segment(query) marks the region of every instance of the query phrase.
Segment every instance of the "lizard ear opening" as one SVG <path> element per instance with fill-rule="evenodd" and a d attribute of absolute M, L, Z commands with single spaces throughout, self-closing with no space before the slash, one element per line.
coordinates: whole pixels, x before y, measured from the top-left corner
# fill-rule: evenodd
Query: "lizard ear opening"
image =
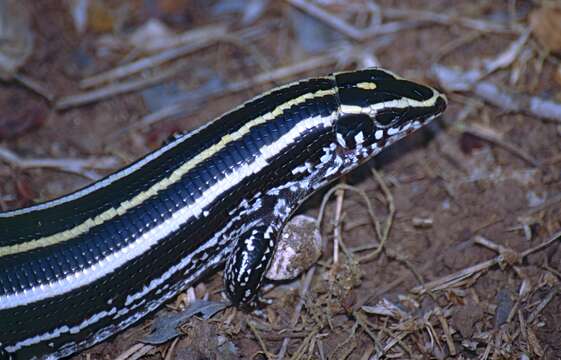
<path fill-rule="evenodd" d="M 360 145 L 365 144 L 365 145 L 372 142 L 374 127 L 374 123 L 368 114 L 359 113 L 361 114 L 344 114 L 337 120 L 335 128 L 337 142 L 343 147 L 349 149 L 355 148 Z"/>

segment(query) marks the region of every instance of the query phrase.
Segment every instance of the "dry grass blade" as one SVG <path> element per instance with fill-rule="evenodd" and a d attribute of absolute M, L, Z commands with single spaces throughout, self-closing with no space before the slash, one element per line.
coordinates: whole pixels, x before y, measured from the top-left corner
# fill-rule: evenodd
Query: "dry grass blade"
<path fill-rule="evenodd" d="M 457 350 L 453 340 L 449 325 L 447 320 L 440 309 L 438 307 L 436 314 L 437 317 L 444 332 L 445 336 L 446 343 L 448 347 L 450 354 L 450 355 L 454 356 L 457 354 Z"/>
<path fill-rule="evenodd" d="M 308 291 L 315 272 L 315 265 L 308 270 L 304 279 L 301 284 L 299 295 L 300 298 L 296 306 L 292 317 L 290 321 L 290 325 L 293 329 L 298 322 L 305 300 L 306 295 Z M 281 348 L 276 358 L 277 360 L 281 360 L 284 358 L 286 351 L 288 347 L 289 338 L 287 336 L 283 341 Z"/>
<path fill-rule="evenodd" d="M 418 294 L 423 294 L 427 292 L 436 291 L 456 286 L 462 281 L 470 277 L 478 275 L 490 268 L 496 265 L 499 265 L 505 261 L 510 264 L 512 259 L 520 261 L 530 254 L 543 249 L 552 244 L 552 243 L 561 239 L 561 231 L 558 231 L 546 241 L 537 246 L 527 250 L 519 254 L 510 249 L 502 247 L 490 246 L 490 248 L 500 250 L 501 253 L 493 259 L 485 261 L 469 267 L 457 272 L 440 278 L 420 286 L 417 286 L 410 290 L 412 292 Z M 481 239 L 477 242 L 482 243 Z M 489 243 L 484 241 L 487 245 Z"/>
<path fill-rule="evenodd" d="M 368 335 L 372 340 L 374 343 L 374 347 L 372 351 L 372 353 L 375 349 L 378 353 L 382 351 L 382 345 L 380 340 L 379 337 L 374 334 L 371 330 L 368 323 L 363 317 L 363 315 L 355 311 L 354 315 L 357 321 L 362 328 Z"/>
<path fill-rule="evenodd" d="M 380 225 L 377 226 L 377 234 L 380 240 L 380 246 L 373 252 L 359 259 L 359 262 L 365 262 L 377 256 L 381 251 L 383 247 L 389 236 L 396 210 L 393 196 L 380 173 L 376 169 L 371 169 L 372 174 L 378 183 L 383 193 L 386 198 L 388 210 L 388 215 L 385 222 L 382 233 L 379 231 Z M 371 213 L 371 219 L 376 219 L 372 215 Z"/>
<path fill-rule="evenodd" d="M 534 311 L 530 314 L 527 320 L 527 323 L 533 323 L 537 318 L 537 317 L 541 312 L 553 298 L 554 296 L 558 295 L 559 291 L 559 289 L 555 288 L 553 288 L 543 299 L 538 305 Z"/>
<path fill-rule="evenodd" d="M 252 321 L 250 321 L 247 323 L 252 332 L 257 339 L 261 347 L 262 351 L 262 352 L 266 357 L 268 359 L 274 359 L 274 355 L 268 351 L 267 347 L 261 336 Z"/>
<path fill-rule="evenodd" d="M 357 194 L 362 197 L 367 206 L 370 218 L 375 228 L 376 233 L 379 239 L 380 239 L 380 243 L 374 253 L 376 255 L 380 252 L 383 247 L 381 226 L 376 216 L 372 205 L 367 195 L 363 190 L 356 187 L 345 184 L 338 184 L 327 191 L 323 198 L 321 203 L 320 210 L 317 220 L 317 228 L 320 229 L 322 224 L 327 203 L 333 194 L 340 190 L 348 190 Z M 367 256 L 371 258 L 372 254 Z"/>
<path fill-rule="evenodd" d="M 478 274 L 498 264 L 500 260 L 497 256 L 497 258 L 485 261 L 457 272 L 430 282 L 417 286 L 410 290 L 412 293 L 421 294 L 453 287 L 462 281 L 468 278 Z"/>
<path fill-rule="evenodd" d="M 411 331 L 403 331 L 396 335 L 392 334 L 388 341 L 385 343 L 382 350 L 376 353 L 372 360 L 378 360 L 383 358 L 385 354 L 402 341 L 409 335 L 413 332 Z"/>
<path fill-rule="evenodd" d="M 525 30 L 516 41 L 512 42 L 508 48 L 493 59 L 485 60 L 484 63 L 484 71 L 480 78 L 482 78 L 500 69 L 505 68 L 509 66 L 515 61 L 522 50 L 524 45 L 527 41 L 530 34 L 530 30 Z"/>
<path fill-rule="evenodd" d="M 137 343 L 115 358 L 115 360 L 136 360 L 141 358 L 146 355 L 152 350 L 154 349 L 154 346 L 146 344 Z"/>
<path fill-rule="evenodd" d="M 343 245 L 342 233 L 341 224 L 342 220 L 341 217 L 343 208 L 344 196 L 344 190 L 338 190 L 336 193 L 336 202 L 334 218 L 334 232 L 333 259 L 333 263 L 336 264 L 340 261 L 338 257 L 339 252 L 338 251 L 339 247 Z"/>
<path fill-rule="evenodd" d="M 222 88 L 212 93 L 201 94 L 201 97 L 195 93 L 192 94 L 194 99 L 200 98 L 204 98 L 208 100 L 211 96 L 218 97 L 233 93 L 239 92 L 271 82 L 277 82 L 287 78 L 319 68 L 331 65 L 338 62 L 342 53 L 348 53 L 349 49 L 343 47 L 322 55 L 311 57 L 301 62 L 282 67 L 278 67 L 273 70 L 261 73 L 251 78 L 229 83 Z M 129 131 L 134 129 L 143 128 L 163 120 L 174 118 L 178 116 L 185 116 L 198 110 L 197 101 L 174 104 L 165 107 L 155 112 L 143 116 L 141 120 L 124 130 Z"/>

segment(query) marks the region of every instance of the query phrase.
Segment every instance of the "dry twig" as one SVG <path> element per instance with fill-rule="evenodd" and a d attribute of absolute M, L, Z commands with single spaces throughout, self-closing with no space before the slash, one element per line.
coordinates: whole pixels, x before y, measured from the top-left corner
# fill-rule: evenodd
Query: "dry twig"
<path fill-rule="evenodd" d="M 290 327 L 294 328 L 298 322 L 305 300 L 308 291 L 315 272 L 315 266 L 312 266 L 308 271 L 300 286 L 299 300 L 295 308 L 294 312 L 290 321 Z M 278 360 L 282 360 L 285 356 L 288 345 L 290 339 L 287 337 L 285 337 L 281 346 L 281 348 L 276 358 Z"/>
<path fill-rule="evenodd" d="M 192 94 L 192 101 L 182 103 L 172 104 L 152 113 L 146 115 L 126 130 L 130 130 L 140 128 L 144 128 L 150 125 L 163 120 L 187 115 L 192 113 L 198 109 L 197 104 L 202 103 L 196 99 L 208 98 L 212 96 L 220 97 L 227 94 L 240 92 L 270 82 L 275 82 L 292 77 L 298 74 L 307 72 L 342 61 L 341 54 L 350 52 L 349 48 L 343 47 L 331 52 L 311 58 L 301 62 L 278 68 L 259 74 L 252 78 L 226 84 L 223 88 L 209 92 Z"/>
<path fill-rule="evenodd" d="M 519 33 L 525 31 L 520 27 L 511 27 L 502 25 L 492 22 L 482 20 L 463 17 L 451 14 L 431 12 L 431 11 L 405 9 L 388 8 L 384 8 L 384 15 L 389 17 L 410 18 L 423 21 L 441 24 L 446 26 L 453 25 L 457 25 L 483 32 L 504 33 Z"/>
<path fill-rule="evenodd" d="M 494 258 L 469 267 L 457 272 L 440 278 L 420 286 L 417 286 L 410 290 L 412 293 L 421 294 L 428 292 L 441 290 L 459 285 L 459 283 L 473 276 L 479 276 L 485 271 L 494 266 L 505 262 L 509 264 L 523 260 L 527 256 L 544 248 L 561 239 L 561 230 L 552 235 L 548 240 L 540 244 L 521 253 L 517 253 L 513 250 L 502 246 L 490 245 L 488 241 L 483 241 L 484 239 L 476 237 L 476 243 L 485 244 L 490 248 L 501 251 L 498 256 Z"/>
<path fill-rule="evenodd" d="M 449 91 L 473 91 L 478 96 L 487 102 L 500 108 L 506 111 L 529 114 L 540 118 L 550 120 L 561 123 L 561 103 L 534 96 L 506 91 L 502 89 L 498 86 L 488 81 L 479 81 L 482 74 L 479 70 L 471 70 L 466 72 L 462 72 L 439 64 L 435 64 L 432 69 L 433 74 L 437 77 L 439 83 Z"/>
<path fill-rule="evenodd" d="M 539 165 L 538 161 L 524 151 L 518 146 L 510 143 L 504 140 L 501 135 L 496 132 L 491 128 L 476 124 L 469 125 L 466 123 L 458 125 L 462 132 L 468 133 L 481 139 L 495 144 L 505 149 L 525 161 L 529 164 L 534 167 L 538 167 Z"/>
<path fill-rule="evenodd" d="M 98 180 L 101 176 L 97 172 L 87 169 L 110 170 L 114 169 L 119 165 L 119 161 L 114 157 L 93 157 L 84 159 L 72 158 L 63 158 L 59 159 L 45 158 L 23 158 L 10 150 L 0 147 L 0 160 L 10 164 L 21 169 L 38 168 L 49 168 L 58 170 L 79 175 L 91 180 Z"/>
<path fill-rule="evenodd" d="M 356 41 L 363 41 L 374 36 L 392 33 L 418 27 L 426 23 L 421 20 L 408 20 L 397 22 L 386 23 L 382 24 L 378 21 L 373 20 L 369 25 L 365 28 L 358 28 L 348 23 L 311 2 L 303 0 L 286 0 L 292 5 L 314 17 L 325 23 L 336 30 Z M 372 13 L 379 11 L 376 6 L 368 1 L 368 10 Z M 373 19 L 378 17 L 372 16 Z"/>
<path fill-rule="evenodd" d="M 150 77 L 146 78 L 131 80 L 124 82 L 113 84 L 94 90 L 74 95 L 69 95 L 58 100 L 55 106 L 58 110 L 62 110 L 95 102 L 108 98 L 142 89 L 162 82 L 176 75 L 186 69 L 188 65 L 187 63 L 182 61 L 166 69 L 160 71 L 156 74 Z"/>
<path fill-rule="evenodd" d="M 136 360 L 148 354 L 152 350 L 154 349 L 154 346 L 148 344 L 138 343 L 133 345 L 128 349 L 115 358 L 115 360 Z"/>
<path fill-rule="evenodd" d="M 163 64 L 166 62 L 173 60 L 204 48 L 214 43 L 223 36 L 226 35 L 226 26 L 221 26 L 213 25 L 186 32 L 178 36 L 173 45 L 177 46 L 170 49 L 164 50 L 154 55 L 148 56 L 127 64 L 121 65 L 106 72 L 100 73 L 85 79 L 80 82 L 80 88 L 84 89 L 97 86 L 103 83 L 116 81 L 120 79 Z"/>
<path fill-rule="evenodd" d="M 261 347 L 262 351 L 262 352 L 266 357 L 268 359 L 272 359 L 275 357 L 268 350 L 265 343 L 262 338 L 258 331 L 253 322 L 249 321 L 247 324 L 257 339 Z"/>

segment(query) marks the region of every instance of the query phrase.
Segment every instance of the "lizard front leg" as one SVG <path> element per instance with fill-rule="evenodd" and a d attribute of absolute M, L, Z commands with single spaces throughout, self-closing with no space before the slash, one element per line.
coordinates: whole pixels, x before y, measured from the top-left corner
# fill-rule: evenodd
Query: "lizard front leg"
<path fill-rule="evenodd" d="M 248 304 L 254 301 L 262 282 L 265 273 L 273 257 L 278 239 L 287 220 L 296 206 L 290 205 L 288 199 L 269 197 L 263 201 L 262 213 L 252 215 L 253 221 L 246 221 L 245 225 L 241 227 L 236 237 L 236 244 L 231 255 L 227 259 L 224 276 L 226 293 L 234 305 Z"/>

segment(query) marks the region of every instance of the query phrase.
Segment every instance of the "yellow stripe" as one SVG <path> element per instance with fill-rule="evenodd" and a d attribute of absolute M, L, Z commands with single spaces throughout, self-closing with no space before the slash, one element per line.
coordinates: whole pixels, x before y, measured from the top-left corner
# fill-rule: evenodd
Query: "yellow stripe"
<path fill-rule="evenodd" d="M 372 82 L 361 82 L 356 84 L 356 87 L 361 89 L 368 90 L 375 90 L 377 87 L 376 83 Z"/>
<path fill-rule="evenodd" d="M 42 247 L 58 244 L 76 237 L 88 231 L 92 228 L 125 213 L 130 209 L 141 204 L 147 199 L 164 190 L 179 180 L 188 172 L 196 166 L 224 148 L 227 144 L 240 139 L 250 131 L 252 127 L 265 123 L 276 118 L 292 107 L 311 99 L 336 94 L 336 88 L 326 90 L 320 90 L 313 93 L 307 93 L 286 102 L 278 106 L 272 111 L 249 121 L 234 133 L 224 135 L 220 141 L 201 152 L 178 168 L 168 177 L 155 184 L 147 190 L 138 194 L 131 199 L 123 202 L 116 208 L 111 208 L 96 216 L 70 229 L 51 235 L 23 243 L 8 246 L 0 247 L 0 257 L 20 253 Z"/>

